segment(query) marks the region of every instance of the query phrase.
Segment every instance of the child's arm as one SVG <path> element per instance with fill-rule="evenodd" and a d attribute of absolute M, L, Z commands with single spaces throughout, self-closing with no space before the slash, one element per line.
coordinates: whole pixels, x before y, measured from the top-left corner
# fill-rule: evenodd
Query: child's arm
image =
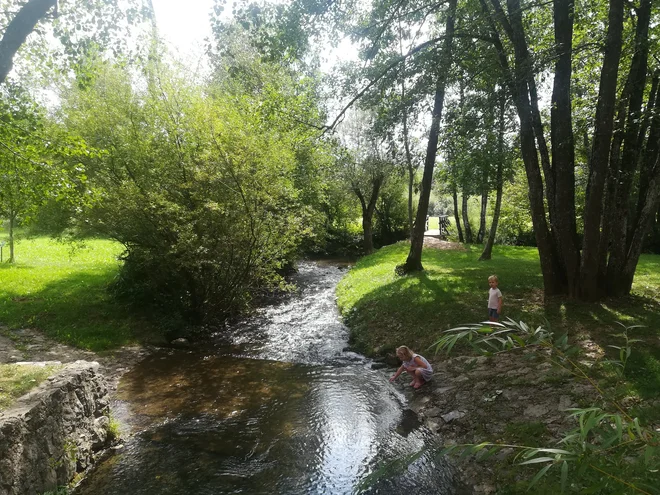
<path fill-rule="evenodd" d="M 503 299 L 502 295 L 500 295 L 498 299 L 498 311 L 497 309 L 498 315 L 500 315 L 502 311 Z"/>
<path fill-rule="evenodd" d="M 391 377 L 389 381 L 392 382 L 403 372 L 404 368 L 404 367 L 402 364 L 398 369 L 396 373 Z"/>

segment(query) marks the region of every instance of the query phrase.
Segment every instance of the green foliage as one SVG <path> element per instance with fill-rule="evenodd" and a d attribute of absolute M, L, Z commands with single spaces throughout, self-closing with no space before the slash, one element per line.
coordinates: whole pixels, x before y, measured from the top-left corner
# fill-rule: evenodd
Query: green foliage
<path fill-rule="evenodd" d="M 80 219 L 88 229 L 115 239 L 125 246 L 124 265 L 115 290 L 138 304 L 154 305 L 161 311 L 181 314 L 199 324 L 245 309 L 256 291 L 284 287 L 278 271 L 296 257 L 300 243 L 315 223 L 312 205 L 305 204 L 298 179 L 300 173 L 310 174 L 315 159 L 308 145 L 310 130 L 293 124 L 275 109 L 298 101 L 294 94 L 285 94 L 288 75 L 279 73 L 280 79 L 262 81 L 260 97 L 238 92 L 231 84 L 207 89 L 186 77 L 185 71 L 159 64 L 147 67 L 147 87 L 139 91 L 122 68 L 100 63 L 98 70 L 102 75 L 89 89 L 71 91 L 62 116 L 68 128 L 100 152 L 84 161 L 91 197 Z"/>
<path fill-rule="evenodd" d="M 108 441 L 112 442 L 121 439 L 121 423 L 115 418 L 111 415 L 109 415 L 109 419 L 108 424 L 106 428 L 108 436 Z"/>
<path fill-rule="evenodd" d="M 658 256 L 642 255 L 633 286 L 633 298 L 590 304 L 556 298 L 543 299 L 542 282 L 536 249 L 523 247 L 495 246 L 493 261 L 477 262 L 481 250 L 473 247 L 462 250 L 425 249 L 423 261 L 425 272 L 415 276 L 397 277 L 393 270 L 410 249 L 407 242 L 381 248 L 372 255 L 360 259 L 341 281 L 337 289 L 338 305 L 351 330 L 352 345 L 369 355 L 385 355 L 403 342 L 422 353 L 437 340 L 439 332 L 468 321 L 486 320 L 487 277 L 494 273 L 498 275 L 504 298 L 503 315 L 515 319 L 544 325 L 548 322 L 558 335 L 567 334 L 572 338 L 592 340 L 602 348 L 621 343 L 612 335 L 620 333 L 617 322 L 624 322 L 627 326 L 637 322 L 645 326 L 636 330 L 635 337 L 653 343 L 660 323 L 660 293 L 656 290 L 660 283 L 660 266 Z M 648 400 L 660 400 L 660 351 L 654 344 L 637 348 L 626 365 L 627 395 Z M 642 414 L 654 415 L 652 408 Z"/>
<path fill-rule="evenodd" d="M 407 200 L 405 192 L 405 185 L 403 179 L 393 174 L 382 189 L 376 207 L 375 214 L 374 241 L 376 245 L 383 246 L 402 240 L 408 237 L 408 223 Z"/>
<path fill-rule="evenodd" d="M 503 194 L 503 198 L 497 232 L 496 238 L 496 242 L 503 244 L 526 246 L 532 246 L 536 245 L 529 204 L 528 193 L 528 187 L 526 183 L 525 172 L 523 167 L 517 164 L 514 171 L 514 177 L 512 181 L 504 183 Z M 492 208 L 495 202 L 491 202 Z"/>
<path fill-rule="evenodd" d="M 603 404 L 585 408 L 573 408 L 566 411 L 576 420 L 577 427 L 565 433 L 555 448 L 545 448 L 487 443 L 447 447 L 442 453 L 458 453 L 462 456 L 471 455 L 482 461 L 502 449 L 507 448 L 517 450 L 515 459 L 520 466 L 543 465 L 530 480 L 528 490 L 554 471 L 558 474 L 546 482 L 553 486 L 557 483 L 560 493 L 583 493 L 587 492 L 610 493 L 660 493 L 655 482 L 660 464 L 660 432 L 654 430 L 653 425 L 644 426 L 598 384 L 597 379 L 573 358 L 579 352 L 578 348 L 570 346 L 566 335 L 555 339 L 553 333 L 541 327 L 533 328 L 524 323 L 510 320 L 503 323 L 477 324 L 449 329 L 436 343 L 436 349 L 450 352 L 457 342 L 466 342 L 474 349 L 487 355 L 529 348 L 593 386 Z M 628 338 L 628 331 L 634 327 L 626 327 L 620 336 L 624 341 L 624 346 L 612 346 L 621 351 L 618 363 L 625 371 L 625 364 L 632 351 L 631 345 L 641 340 Z"/>

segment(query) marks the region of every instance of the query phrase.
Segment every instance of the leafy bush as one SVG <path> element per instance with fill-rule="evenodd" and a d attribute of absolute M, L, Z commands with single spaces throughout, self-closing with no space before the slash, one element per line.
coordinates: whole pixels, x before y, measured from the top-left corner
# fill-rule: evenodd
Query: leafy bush
<path fill-rule="evenodd" d="M 282 286 L 281 268 L 295 258 L 302 239 L 308 234 L 315 213 L 301 200 L 301 190 L 295 183 L 301 168 L 300 149 L 313 137 L 308 128 L 293 127 L 273 115 L 272 105 L 296 104 L 298 96 L 284 96 L 274 88 L 264 89 L 263 101 L 237 93 L 215 91 L 211 97 L 203 87 L 161 66 L 148 68 L 159 84 L 148 84 L 146 90 L 138 90 L 124 70 L 101 64 L 96 82 L 85 90 L 73 89 L 63 117 L 69 129 L 76 131 L 99 152 L 84 161 L 90 187 L 80 222 L 96 232 L 117 240 L 125 246 L 123 270 L 115 285 L 116 293 L 127 295 L 136 303 L 154 305 L 162 311 L 180 314 L 199 324 L 243 310 L 257 290 Z"/>

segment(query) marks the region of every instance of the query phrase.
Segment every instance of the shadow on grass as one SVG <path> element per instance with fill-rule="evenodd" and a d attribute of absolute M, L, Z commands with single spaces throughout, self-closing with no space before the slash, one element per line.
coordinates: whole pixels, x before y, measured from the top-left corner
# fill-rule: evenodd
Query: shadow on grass
<path fill-rule="evenodd" d="M 117 270 L 109 267 L 106 271 L 78 272 L 69 276 L 46 284 L 42 290 L 26 294 L 22 294 L 0 289 L 0 321 L 12 328 L 30 327 L 39 329 L 48 336 L 64 343 L 95 351 L 106 350 L 137 341 L 155 335 L 154 323 L 144 315 L 138 315 L 127 306 L 120 303 L 108 293 L 107 288 Z"/>
<path fill-rule="evenodd" d="M 487 278 L 492 272 L 498 275 L 504 298 L 503 316 L 535 326 L 544 325 L 558 335 L 566 333 L 571 341 L 591 340 L 603 349 L 608 357 L 615 358 L 617 351 L 607 346 L 622 344 L 622 326 L 641 325 L 645 327 L 631 330 L 630 338 L 642 338 L 644 342 L 633 345 L 633 353 L 650 375 L 645 377 L 635 373 L 636 361 L 631 362 L 631 379 L 641 394 L 660 393 L 660 346 L 658 342 L 660 323 L 660 300 L 636 294 L 618 299 L 609 299 L 599 303 L 584 303 L 563 298 L 545 298 L 537 253 L 533 250 L 504 247 L 497 249 L 492 260 L 485 263 L 477 261 L 478 249 L 471 252 L 425 249 L 423 259 L 425 271 L 401 277 L 394 276 L 394 267 L 406 260 L 408 245 L 397 245 L 384 248 L 359 262 L 349 273 L 338 289 L 342 305 L 350 310 L 345 316 L 351 331 L 351 344 L 366 355 L 390 355 L 396 346 L 404 344 L 423 354 L 434 352 L 428 349 L 441 335 L 444 330 L 468 323 L 480 322 L 486 320 Z M 640 280 L 651 286 L 657 275 L 653 271 L 655 259 L 645 259 Z"/>

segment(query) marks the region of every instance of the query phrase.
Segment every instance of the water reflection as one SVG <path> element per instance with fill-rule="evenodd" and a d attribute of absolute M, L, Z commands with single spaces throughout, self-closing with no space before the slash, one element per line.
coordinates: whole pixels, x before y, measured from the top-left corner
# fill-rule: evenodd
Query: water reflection
<path fill-rule="evenodd" d="M 364 488 L 360 483 L 385 462 L 420 451 L 429 438 L 414 416 L 404 412 L 402 395 L 388 382 L 386 372 L 371 369 L 369 361 L 341 350 L 346 344 L 346 330 L 337 318 L 333 289 L 342 272 L 335 268 L 303 265 L 299 280 L 302 290 L 289 302 L 268 308 L 233 330 L 231 343 L 217 345 L 213 352 L 174 351 L 149 357 L 123 378 L 118 394 L 128 412 L 125 418 L 137 433 L 127 439 L 124 450 L 101 465 L 75 492 L 81 494 L 234 494 L 346 494 L 362 492 L 392 494 L 455 493 L 449 469 L 424 456 L 402 472 Z"/>

